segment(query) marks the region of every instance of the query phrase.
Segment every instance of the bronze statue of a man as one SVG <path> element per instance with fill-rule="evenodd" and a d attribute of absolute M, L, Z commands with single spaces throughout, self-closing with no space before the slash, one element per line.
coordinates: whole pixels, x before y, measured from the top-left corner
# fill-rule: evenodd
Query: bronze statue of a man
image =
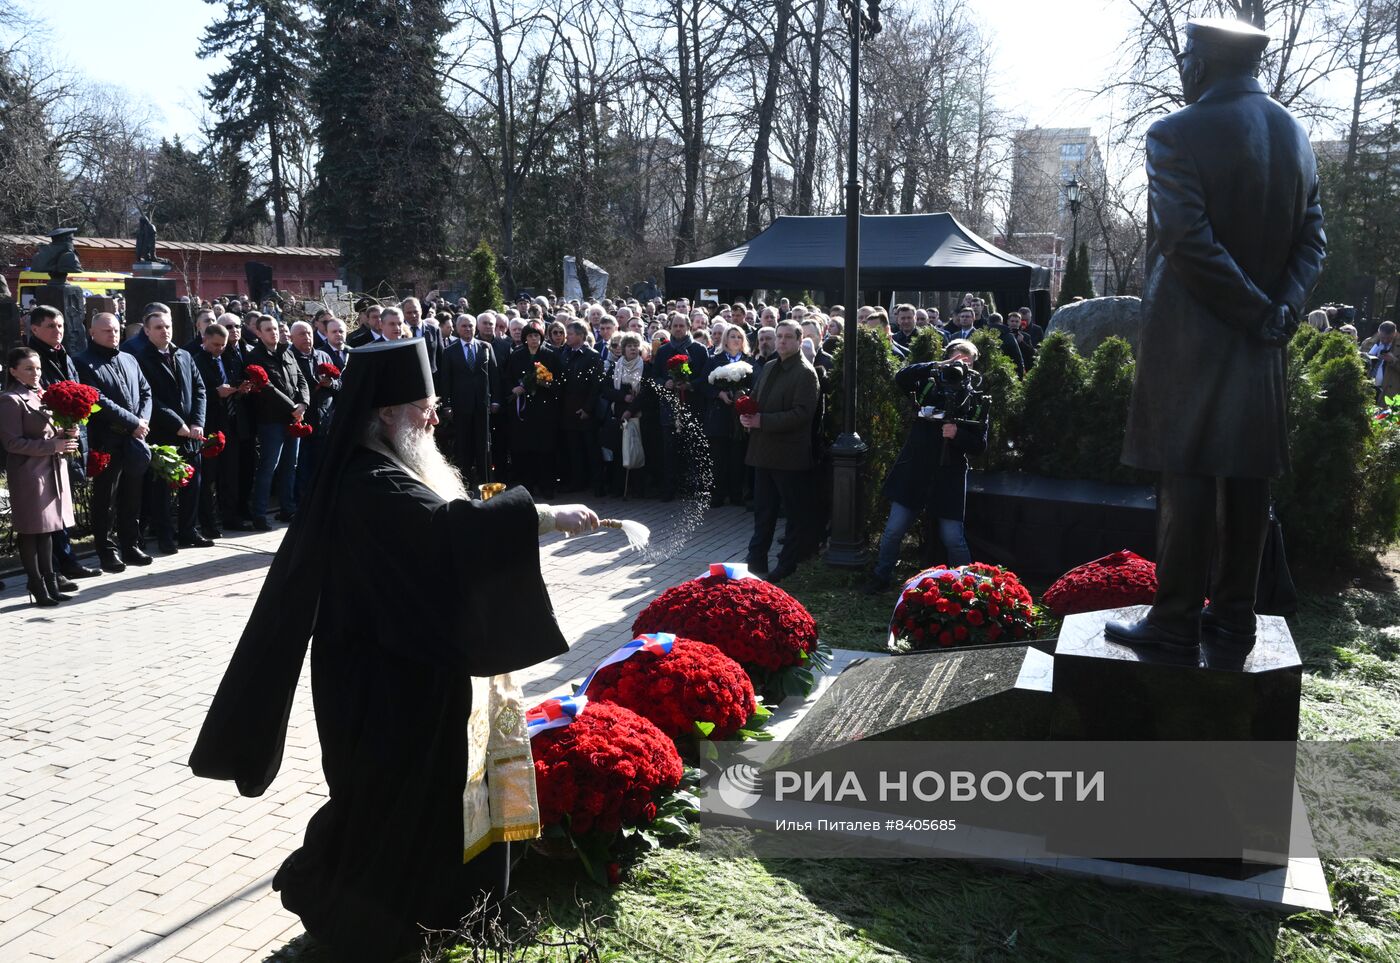
<path fill-rule="evenodd" d="M 1247 24 L 1223 19 L 1188 22 L 1186 48 L 1178 57 L 1186 106 L 1153 124 L 1147 135 L 1148 229 L 1143 327 L 1123 453 L 1124 463 L 1160 473 L 1157 548 L 1158 589 L 1150 612 L 1136 623 L 1109 622 L 1106 638 L 1171 661 L 1195 664 L 1202 630 L 1225 642 L 1253 645 L 1255 592 L 1267 529 L 1270 479 L 1288 470 L 1285 369 L 1285 349 L 1321 271 L 1325 247 L 1316 164 L 1307 133 L 1285 108 L 1268 96 L 1256 78 L 1269 35 Z"/>

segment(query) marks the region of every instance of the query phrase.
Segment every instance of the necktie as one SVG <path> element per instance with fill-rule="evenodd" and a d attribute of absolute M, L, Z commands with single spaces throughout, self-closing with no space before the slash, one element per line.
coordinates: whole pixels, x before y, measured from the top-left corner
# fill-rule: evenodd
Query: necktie
<path fill-rule="evenodd" d="M 467 363 L 469 369 L 474 367 L 476 359 L 476 348 L 474 340 L 464 341 L 464 351 Z"/>
<path fill-rule="evenodd" d="M 221 357 L 217 357 L 215 358 L 221 384 L 227 384 L 227 376 Z"/>

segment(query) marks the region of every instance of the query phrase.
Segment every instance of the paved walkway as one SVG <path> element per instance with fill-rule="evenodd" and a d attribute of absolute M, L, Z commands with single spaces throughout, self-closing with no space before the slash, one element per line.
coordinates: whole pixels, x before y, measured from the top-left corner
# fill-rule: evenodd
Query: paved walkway
<path fill-rule="evenodd" d="M 269 883 L 281 861 L 298 845 L 307 820 L 324 799 L 307 673 L 303 673 L 280 775 L 263 798 L 240 798 L 231 784 L 194 778 L 184 763 L 281 536 L 279 532 L 235 534 L 211 549 L 183 551 L 144 569 L 82 581 L 81 599 L 51 610 L 33 608 L 13 578 L 0 600 L 0 961 L 191 961 L 195 963 L 260 960 L 302 932 L 298 919 L 284 910 Z M 706 563 L 742 558 L 753 517 L 731 506 L 691 520 L 680 503 L 595 501 L 601 515 L 622 514 L 651 525 L 661 541 L 674 529 L 698 524 L 680 552 L 663 563 L 628 561 L 619 532 L 568 540 L 552 535 L 542 546 L 545 576 L 571 652 L 523 674 L 527 697 L 541 697 L 578 680 L 608 651 L 629 639 L 632 618 L 659 590 L 704 571 Z"/>

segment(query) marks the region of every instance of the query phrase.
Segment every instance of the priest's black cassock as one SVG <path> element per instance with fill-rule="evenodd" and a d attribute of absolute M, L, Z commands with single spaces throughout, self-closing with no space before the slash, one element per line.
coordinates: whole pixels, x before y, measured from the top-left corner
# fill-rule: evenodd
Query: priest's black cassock
<path fill-rule="evenodd" d="M 234 780 L 243 795 L 262 795 L 280 766 L 290 708 L 309 638 L 313 701 L 329 800 L 311 819 L 303 847 L 287 858 L 273 882 L 284 903 L 339 960 L 386 961 L 413 945 L 421 926 L 452 929 L 487 894 L 502 899 L 508 886 L 509 843 L 497 842 L 464 864 L 463 794 L 468 775 L 467 722 L 472 706 L 471 678 L 519 670 L 567 651 L 539 569 L 537 510 L 525 489 L 513 489 L 489 501 L 445 501 L 390 457 L 359 444 L 359 433 L 374 409 L 432 396 L 432 380 L 420 339 L 366 345 L 351 354 L 330 435 L 308 501 L 286 534 L 194 748 L 190 765 L 199 776 Z M 440 597 L 424 596 L 418 576 L 426 571 L 452 588 Z"/>

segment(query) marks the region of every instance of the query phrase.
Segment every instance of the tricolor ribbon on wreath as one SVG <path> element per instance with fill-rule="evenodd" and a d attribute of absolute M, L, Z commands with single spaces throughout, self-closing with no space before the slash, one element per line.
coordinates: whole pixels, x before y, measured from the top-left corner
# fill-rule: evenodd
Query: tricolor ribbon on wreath
<path fill-rule="evenodd" d="M 568 725 L 588 705 L 587 690 L 596 674 L 605 667 L 625 661 L 640 652 L 649 652 L 658 655 L 670 654 L 676 636 L 668 633 L 650 633 L 638 637 L 618 648 L 593 669 L 578 688 L 575 695 L 548 699 L 528 711 L 526 717 L 528 732 L 531 738 L 541 732 Z"/>
<path fill-rule="evenodd" d="M 759 577 L 751 573 L 747 565 L 742 563 L 711 563 L 707 572 L 695 578 L 704 578 L 710 576 L 717 576 L 735 580 L 742 579 L 755 579 Z"/>

